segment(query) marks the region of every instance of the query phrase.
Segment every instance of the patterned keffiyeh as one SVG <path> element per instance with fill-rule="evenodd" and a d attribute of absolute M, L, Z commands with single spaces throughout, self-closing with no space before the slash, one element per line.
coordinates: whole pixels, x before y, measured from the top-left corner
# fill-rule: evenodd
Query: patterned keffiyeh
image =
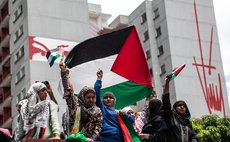
<path fill-rule="evenodd" d="M 38 138 L 38 139 L 43 137 L 45 132 L 47 123 L 46 124 L 46 119 L 49 118 L 49 102 L 48 100 L 40 101 L 39 97 L 38 96 L 38 92 L 42 89 L 46 87 L 43 83 L 37 82 L 38 83 L 34 83 L 28 91 L 27 94 L 26 99 L 23 100 L 19 102 L 20 107 L 21 105 L 20 114 L 23 121 L 23 134 L 20 139 L 27 138 Z"/>

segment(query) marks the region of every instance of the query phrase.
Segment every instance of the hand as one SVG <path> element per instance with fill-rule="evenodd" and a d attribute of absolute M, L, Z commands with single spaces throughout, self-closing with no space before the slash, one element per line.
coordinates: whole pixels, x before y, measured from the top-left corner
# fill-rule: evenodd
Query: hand
<path fill-rule="evenodd" d="M 61 59 L 59 63 L 59 68 L 60 66 L 61 71 L 65 72 L 67 68 L 66 67 L 66 66 L 63 61 L 63 59 Z"/>
<path fill-rule="evenodd" d="M 169 83 L 172 75 L 172 73 L 170 73 L 168 74 L 167 75 L 165 79 L 166 84 L 168 81 Z"/>
<path fill-rule="evenodd" d="M 103 72 L 100 68 L 97 72 L 97 80 L 102 80 L 103 74 Z"/>
<path fill-rule="evenodd" d="M 141 133 L 140 132 L 139 136 L 141 140 L 147 139 L 148 141 L 149 137 L 149 134 Z"/>
<path fill-rule="evenodd" d="M 86 138 L 87 142 L 94 142 L 94 140 L 90 138 Z"/>
<path fill-rule="evenodd" d="M 116 112 L 118 113 L 116 114 L 121 115 L 125 115 L 125 112 L 122 110 L 120 110 Z"/>
<path fill-rule="evenodd" d="M 169 92 L 169 84 L 172 74 L 173 73 L 169 73 L 166 77 L 165 79 L 165 83 L 164 87 L 163 94 L 168 94 Z"/>

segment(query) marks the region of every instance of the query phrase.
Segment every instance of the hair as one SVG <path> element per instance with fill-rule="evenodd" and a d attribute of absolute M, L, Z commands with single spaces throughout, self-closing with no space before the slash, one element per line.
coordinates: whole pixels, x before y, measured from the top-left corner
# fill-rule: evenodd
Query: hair
<path fill-rule="evenodd" d="M 48 85 L 50 85 L 48 81 L 43 81 L 41 82 L 47 86 Z"/>

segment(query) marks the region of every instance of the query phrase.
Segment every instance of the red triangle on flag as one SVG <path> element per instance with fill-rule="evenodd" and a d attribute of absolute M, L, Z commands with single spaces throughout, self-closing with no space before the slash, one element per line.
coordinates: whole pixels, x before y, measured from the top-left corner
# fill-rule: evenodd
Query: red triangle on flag
<path fill-rule="evenodd" d="M 152 87 L 152 81 L 149 69 L 145 56 L 142 46 L 140 41 L 135 27 L 133 27 L 129 34 L 129 35 L 123 45 L 111 69 L 112 71 L 129 80 L 136 83 L 150 87 Z"/>
<path fill-rule="evenodd" d="M 172 74 L 177 75 L 183 70 L 186 65 L 187 64 L 182 64 L 182 65 L 177 68 L 177 69 L 172 72 Z"/>

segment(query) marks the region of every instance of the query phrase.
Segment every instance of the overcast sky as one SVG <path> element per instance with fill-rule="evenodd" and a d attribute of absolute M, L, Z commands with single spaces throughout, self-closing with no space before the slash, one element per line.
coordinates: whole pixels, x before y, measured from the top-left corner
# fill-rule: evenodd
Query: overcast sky
<path fill-rule="evenodd" d="M 225 78 L 228 92 L 229 104 L 230 102 L 230 52 L 230 48 L 227 46 L 230 45 L 230 16 L 228 15 L 230 10 L 230 0 L 213 0 L 217 26 L 218 33 L 219 37 L 219 41 L 221 50 L 222 58 L 224 68 Z M 89 3 L 101 4 L 102 10 L 102 12 L 107 14 L 111 14 L 112 16 L 109 21 L 111 21 L 119 15 L 119 14 L 128 15 L 145 0 L 88 0 Z"/>

